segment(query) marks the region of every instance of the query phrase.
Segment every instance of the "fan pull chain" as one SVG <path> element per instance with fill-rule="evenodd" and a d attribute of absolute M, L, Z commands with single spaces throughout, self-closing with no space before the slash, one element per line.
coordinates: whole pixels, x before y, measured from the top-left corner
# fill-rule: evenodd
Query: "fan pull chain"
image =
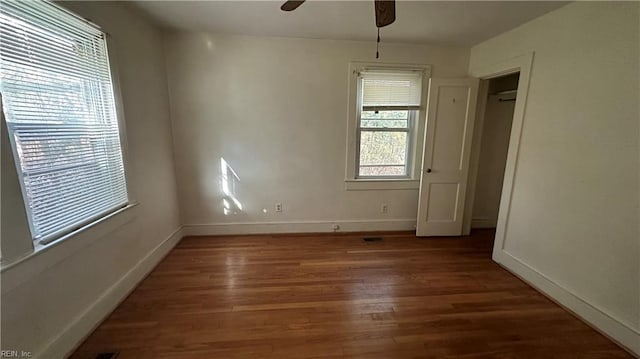
<path fill-rule="evenodd" d="M 378 26 L 377 31 L 377 36 L 376 53 L 376 59 L 380 58 L 379 57 L 379 52 L 380 34 L 380 29 Z"/>

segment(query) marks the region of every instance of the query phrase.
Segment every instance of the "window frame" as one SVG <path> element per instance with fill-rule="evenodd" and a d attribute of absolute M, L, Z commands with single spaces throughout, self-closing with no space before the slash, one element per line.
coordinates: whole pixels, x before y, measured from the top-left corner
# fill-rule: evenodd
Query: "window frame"
<path fill-rule="evenodd" d="M 349 97 L 348 108 L 347 147 L 346 151 L 345 190 L 374 190 L 397 189 L 419 189 L 419 169 L 421 165 L 426 117 L 426 102 L 428 91 L 428 83 L 431 73 L 431 66 L 418 64 L 379 63 L 357 62 L 350 62 L 348 68 L 349 82 L 348 93 Z M 361 89 L 361 83 L 359 73 L 366 70 L 407 71 L 422 71 L 422 79 L 421 106 L 419 110 L 409 110 L 409 124 L 407 130 L 408 135 L 407 146 L 407 161 L 406 176 L 359 176 L 360 140 L 362 129 L 360 125 L 362 108 Z M 385 131 L 399 132 L 403 129 L 389 129 Z"/>
<path fill-rule="evenodd" d="M 10 125 L 6 120 L 4 114 L 4 106 L 0 105 L 2 113 L 2 120 L 8 132 L 10 145 L 22 196 L 24 209 L 29 230 L 30 240 L 35 254 L 67 239 L 78 235 L 88 230 L 96 231 L 92 228 L 105 222 L 118 221 L 129 221 L 136 215 L 129 210 L 138 206 L 131 176 L 132 168 L 129 156 L 125 116 L 123 104 L 119 71 L 116 59 L 114 42 L 107 28 L 93 21 L 89 20 L 70 9 L 65 4 L 49 3 L 59 10 L 73 17 L 102 32 L 105 45 L 106 57 L 113 95 L 113 99 L 120 142 L 120 149 L 124 172 L 127 200 L 124 204 L 117 206 L 112 209 L 86 219 L 42 238 L 35 238 L 31 215 L 25 196 L 23 175 L 20 169 L 20 160 L 17 154 L 13 136 L 11 136 Z M 121 218 L 123 213 L 128 213 L 125 218 L 115 221 L 113 217 Z M 21 258 L 22 261 L 31 255 Z M 7 269 L 4 264 L 1 269 Z M 3 98 L 0 93 L 0 100 Z"/>

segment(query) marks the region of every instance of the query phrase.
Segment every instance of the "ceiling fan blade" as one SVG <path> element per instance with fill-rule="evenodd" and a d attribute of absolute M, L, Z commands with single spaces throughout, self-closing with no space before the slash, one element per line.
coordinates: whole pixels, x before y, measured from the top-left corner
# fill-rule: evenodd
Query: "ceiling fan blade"
<path fill-rule="evenodd" d="M 288 0 L 281 6 L 281 10 L 286 11 L 292 11 L 299 7 L 305 0 Z"/>
<path fill-rule="evenodd" d="M 375 8 L 376 26 L 379 28 L 386 26 L 394 22 L 396 18 L 395 9 L 395 0 L 374 0 Z"/>

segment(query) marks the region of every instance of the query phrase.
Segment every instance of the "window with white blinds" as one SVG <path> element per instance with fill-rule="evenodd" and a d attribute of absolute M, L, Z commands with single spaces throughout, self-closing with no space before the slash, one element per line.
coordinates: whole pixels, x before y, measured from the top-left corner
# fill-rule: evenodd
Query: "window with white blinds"
<path fill-rule="evenodd" d="M 0 9 L 0 87 L 4 112 L 34 240 L 46 243 L 68 233 L 126 205 L 128 200 L 118 124 L 106 44 L 105 34 L 93 25 L 48 1 L 17 1 L 3 0 Z"/>
<path fill-rule="evenodd" d="M 364 71 L 359 72 L 359 103 L 357 123 L 357 155 L 356 178 L 411 178 L 412 161 L 414 156 L 412 143 L 414 136 L 416 113 L 420 109 L 422 96 L 422 71 L 395 71 L 387 69 Z"/>

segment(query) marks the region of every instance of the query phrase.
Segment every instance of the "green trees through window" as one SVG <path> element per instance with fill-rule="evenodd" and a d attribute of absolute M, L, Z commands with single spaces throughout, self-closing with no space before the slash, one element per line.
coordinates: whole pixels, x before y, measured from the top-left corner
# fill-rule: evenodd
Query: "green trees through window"
<path fill-rule="evenodd" d="M 409 131 L 412 111 L 388 110 L 390 111 L 362 111 L 360 121 L 360 138 L 358 176 L 365 177 L 407 176 L 408 150 Z"/>

